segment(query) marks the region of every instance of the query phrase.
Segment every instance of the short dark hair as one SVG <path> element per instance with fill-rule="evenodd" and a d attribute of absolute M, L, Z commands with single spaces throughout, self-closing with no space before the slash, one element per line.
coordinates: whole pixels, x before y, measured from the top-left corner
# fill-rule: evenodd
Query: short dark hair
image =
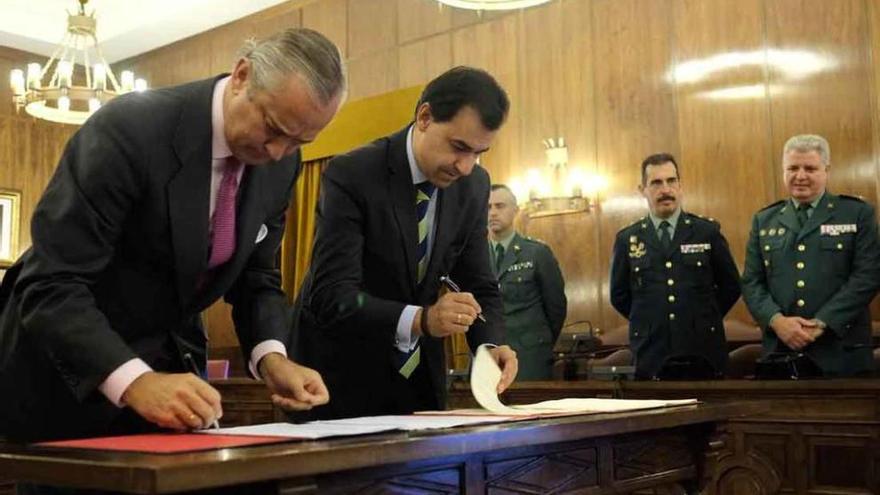
<path fill-rule="evenodd" d="M 642 161 L 641 168 L 641 175 L 642 185 L 645 185 L 647 176 L 646 175 L 647 166 L 660 165 L 670 162 L 674 165 L 676 172 L 676 176 L 680 179 L 679 167 L 673 155 L 669 153 L 657 153 L 649 156 Z"/>
<path fill-rule="evenodd" d="M 447 71 L 428 83 L 422 93 L 416 108 L 416 113 L 423 103 L 429 103 L 432 118 L 438 122 L 446 122 L 452 119 L 463 106 L 471 106 L 480 116 L 482 126 L 493 132 L 502 126 L 509 109 L 509 100 L 505 91 L 489 73 L 483 70 L 459 65 Z"/>
<path fill-rule="evenodd" d="M 508 192 L 511 196 L 513 198 L 514 206 L 518 205 L 517 204 L 517 200 L 516 196 L 510 187 L 504 184 L 491 184 L 491 192 L 499 190 L 504 190 Z"/>

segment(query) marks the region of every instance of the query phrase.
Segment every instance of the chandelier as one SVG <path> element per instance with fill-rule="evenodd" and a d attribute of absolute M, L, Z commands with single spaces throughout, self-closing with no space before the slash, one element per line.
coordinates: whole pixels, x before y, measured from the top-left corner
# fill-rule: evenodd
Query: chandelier
<path fill-rule="evenodd" d="M 103 104 L 116 96 L 132 91 L 143 91 L 148 87 L 145 79 L 136 79 L 132 71 L 122 71 L 118 80 L 102 55 L 98 45 L 94 10 L 88 15 L 84 9 L 89 0 L 79 0 L 80 6 L 77 14 L 69 14 L 67 30 L 60 44 L 45 64 L 29 63 L 25 72 L 21 69 L 13 69 L 10 74 L 10 83 L 17 112 L 23 107 L 27 113 L 34 117 L 60 123 L 80 125 Z"/>
<path fill-rule="evenodd" d="M 442 4 L 457 8 L 475 10 L 511 10 L 531 7 L 546 3 L 551 0 L 437 0 Z"/>

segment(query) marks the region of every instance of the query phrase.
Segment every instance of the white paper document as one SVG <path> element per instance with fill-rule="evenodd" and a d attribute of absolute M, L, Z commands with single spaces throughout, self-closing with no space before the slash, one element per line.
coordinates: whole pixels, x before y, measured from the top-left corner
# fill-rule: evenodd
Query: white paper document
<path fill-rule="evenodd" d="M 376 424 L 372 425 L 340 423 L 331 421 L 324 422 L 311 422 L 302 424 L 282 423 L 275 423 L 247 426 L 201 430 L 199 433 L 230 435 L 269 436 L 308 439 L 318 439 L 339 436 L 361 435 L 396 430 L 395 426 Z"/>
<path fill-rule="evenodd" d="M 502 375 L 501 371 L 484 344 L 478 348 L 474 358 L 470 379 L 471 390 L 478 404 L 492 413 L 500 415 L 518 416 L 566 414 L 577 414 L 621 412 L 693 404 L 697 403 L 697 399 L 671 400 L 634 400 L 591 398 L 570 398 L 545 401 L 532 404 L 508 406 L 501 402 L 496 391 Z M 460 413 L 453 410 L 452 414 Z"/>

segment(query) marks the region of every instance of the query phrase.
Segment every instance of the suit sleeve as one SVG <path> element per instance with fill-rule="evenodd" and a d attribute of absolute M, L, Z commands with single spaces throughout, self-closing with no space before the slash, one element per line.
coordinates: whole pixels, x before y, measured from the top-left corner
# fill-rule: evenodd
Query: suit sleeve
<path fill-rule="evenodd" d="M 136 356 L 98 308 L 91 289 L 112 258 L 115 245 L 121 234 L 127 216 L 139 199 L 144 178 L 139 171 L 138 157 L 132 150 L 141 149 L 125 131 L 125 122 L 115 122 L 109 109 L 92 117 L 70 140 L 57 169 L 36 207 L 31 223 L 33 245 L 15 288 L 20 297 L 19 313 L 23 336 L 46 354 L 78 399 L 83 400 L 115 369 Z"/>
<path fill-rule="evenodd" d="M 475 188 L 478 207 L 473 217 L 460 219 L 465 229 L 469 227 L 463 248 L 450 272 L 450 276 L 458 282 L 463 291 L 471 292 L 481 307 L 486 322 L 475 320 L 466 335 L 470 348 L 474 351 L 483 343 L 502 345 L 507 343 L 502 300 L 498 287 L 498 281 L 492 271 L 489 256 L 487 223 L 488 215 L 489 184 L 488 177 L 481 169 L 476 169 L 474 180 L 480 179 Z"/>
<path fill-rule="evenodd" d="M 342 328 L 366 338 L 385 338 L 391 346 L 394 338 L 397 322 L 406 304 L 402 302 L 379 297 L 363 290 L 363 274 L 362 263 L 365 240 L 364 231 L 364 211 L 366 198 L 354 191 L 352 186 L 340 180 L 332 163 L 322 176 L 320 193 L 316 214 L 316 230 L 311 263 L 311 290 L 303 289 L 304 294 L 309 294 L 303 302 L 320 328 Z M 385 334 L 378 336 L 377 328 L 386 329 Z"/>
<path fill-rule="evenodd" d="M 290 341 L 290 316 L 286 297 L 281 288 L 281 275 L 277 265 L 277 255 L 284 232 L 286 213 L 301 166 L 298 153 L 295 158 L 290 158 L 291 163 L 284 163 L 276 166 L 292 166 L 295 170 L 293 177 L 276 200 L 272 209 L 267 214 L 264 223 L 267 229 L 267 235 L 255 248 L 249 257 L 246 265 L 224 298 L 233 306 L 232 316 L 244 357 L 249 360 L 254 346 L 266 340 L 277 340 L 285 343 Z"/>
<path fill-rule="evenodd" d="M 761 254 L 758 232 L 759 228 L 758 215 L 755 215 L 746 249 L 745 263 L 742 278 L 742 290 L 743 298 L 750 312 L 760 326 L 767 327 L 772 317 L 777 313 L 782 313 L 781 308 L 773 298 L 769 290 L 766 272 Z"/>
<path fill-rule="evenodd" d="M 626 251 L 627 245 L 623 240 L 622 236 L 618 235 L 615 240 L 612 256 L 610 279 L 610 296 L 612 305 L 623 317 L 628 318 L 630 313 L 632 301 L 632 297 L 629 278 L 630 271 L 629 262 L 629 257 Z"/>
<path fill-rule="evenodd" d="M 564 280 L 557 261 L 550 248 L 546 246 L 541 246 L 537 260 L 539 264 L 538 272 L 543 308 L 550 326 L 554 342 L 558 337 L 565 321 L 567 310 L 567 300 L 564 289 Z"/>
<path fill-rule="evenodd" d="M 739 298 L 741 293 L 739 272 L 731 253 L 727 240 L 721 232 L 717 226 L 712 244 L 712 258 L 713 278 L 716 290 L 716 299 L 721 316 L 727 314 Z"/>
<path fill-rule="evenodd" d="M 823 322 L 839 336 L 843 337 L 846 331 L 846 325 L 856 319 L 859 314 L 863 312 L 876 294 L 880 283 L 880 244 L 878 244 L 878 234 L 874 211 L 870 205 L 864 204 L 859 213 L 854 254 L 849 277 L 842 287 L 817 312 L 815 317 Z"/>

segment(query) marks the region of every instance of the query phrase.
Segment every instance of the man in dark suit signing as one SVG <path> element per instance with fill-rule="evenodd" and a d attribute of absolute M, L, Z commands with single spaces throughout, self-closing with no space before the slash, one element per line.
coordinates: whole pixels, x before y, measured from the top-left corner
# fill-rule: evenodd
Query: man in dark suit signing
<path fill-rule="evenodd" d="M 487 172 L 476 164 L 477 158 L 489 148 L 510 107 L 505 92 L 487 72 L 458 66 L 428 83 L 417 106 L 414 123 L 399 132 L 332 160 L 322 177 L 313 259 L 298 302 L 298 331 L 305 363 L 318 369 L 326 380 L 333 401 L 315 410 L 320 418 L 402 413 L 443 407 L 445 403 L 445 364 L 442 338 L 455 334 L 465 334 L 472 349 L 484 343 L 499 344 L 490 351 L 503 370 L 499 392 L 515 379 L 517 367 L 515 353 L 505 345 L 501 298 L 488 259 L 486 224 L 490 181 Z M 440 294 L 442 276 L 449 276 L 463 291 Z"/>
<path fill-rule="evenodd" d="M 4 305 L 0 325 L 0 394 L 0 436 L 28 440 L 107 435 L 164 428 L 195 429 L 208 426 L 222 415 L 219 392 L 189 372 L 193 360 L 203 369 L 206 343 L 199 313 L 222 295 L 232 304 L 236 330 L 251 371 L 265 380 L 277 405 L 289 409 L 306 409 L 329 400 L 321 375 L 287 359 L 288 317 L 275 260 L 284 224 L 283 218 L 299 168 L 298 146 L 313 140 L 334 116 L 345 93 L 344 71 L 337 48 L 318 32 L 294 28 L 245 47 L 231 74 L 186 85 L 118 97 L 94 114 L 71 139 L 31 219 L 33 245 L 6 274 L 0 293 Z"/>

